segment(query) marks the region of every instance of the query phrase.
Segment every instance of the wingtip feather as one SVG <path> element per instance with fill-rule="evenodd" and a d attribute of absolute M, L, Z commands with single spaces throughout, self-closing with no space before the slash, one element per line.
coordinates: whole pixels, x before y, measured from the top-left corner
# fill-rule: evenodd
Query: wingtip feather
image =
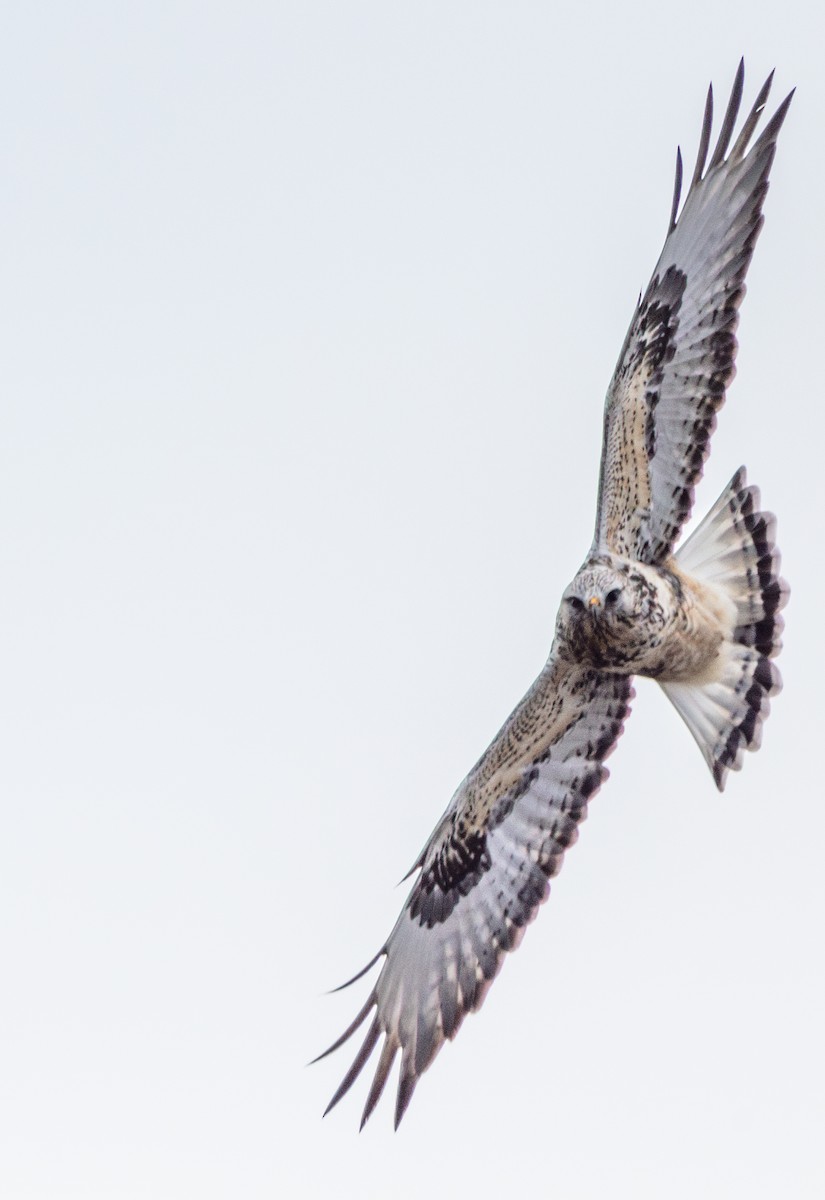
<path fill-rule="evenodd" d="M 382 1094 L 398 1049 L 398 1042 L 388 1035 L 385 1040 L 362 1115 L 359 1130 L 361 1131 L 374 1110 Z"/>
<path fill-rule="evenodd" d="M 739 111 L 744 87 L 744 60 L 741 59 L 737 70 L 728 104 L 714 151 L 708 166 L 709 171 L 720 165 L 724 161 Z"/>
<path fill-rule="evenodd" d="M 371 1055 L 381 1033 L 378 1017 L 376 1015 L 358 1052 L 352 1064 L 323 1113 L 324 1118 L 333 1109 L 350 1089 Z"/>
<path fill-rule="evenodd" d="M 353 1021 L 339 1038 L 333 1044 L 311 1061 L 308 1065 L 313 1065 L 327 1057 L 341 1047 L 357 1030 L 366 1018 L 377 999 L 376 993 L 373 989 L 366 1002 Z"/>
<path fill-rule="evenodd" d="M 683 167 L 681 149 L 677 145 L 676 165 L 673 198 L 669 224 L 668 233 L 672 232 L 676 225 L 676 221 L 681 193 L 683 173 Z"/>
<path fill-rule="evenodd" d="M 709 147 L 713 118 L 713 88 L 711 83 L 708 88 L 699 147 L 693 175 L 691 182 L 691 189 L 701 180 Z"/>
<path fill-rule="evenodd" d="M 781 103 L 763 131 L 754 147 L 754 150 L 769 143 L 775 142 L 781 128 L 787 115 L 788 110 L 795 94 L 795 87 L 787 95 Z"/>
<path fill-rule="evenodd" d="M 383 946 L 371 960 L 360 971 L 347 981 L 329 990 L 326 994 L 331 995 L 346 989 L 359 980 L 378 962 L 382 955 L 386 954 L 386 946 Z"/>
<path fill-rule="evenodd" d="M 731 158 L 736 161 L 740 161 L 744 157 L 751 137 L 765 107 L 770 93 L 775 71 L 771 71 L 761 88 L 747 117 L 731 152 Z"/>
<path fill-rule="evenodd" d="M 402 1073 L 399 1081 L 394 1118 L 394 1130 L 397 1131 L 401 1121 L 406 1112 L 419 1078 L 414 1072 L 405 1071 L 402 1064 Z"/>

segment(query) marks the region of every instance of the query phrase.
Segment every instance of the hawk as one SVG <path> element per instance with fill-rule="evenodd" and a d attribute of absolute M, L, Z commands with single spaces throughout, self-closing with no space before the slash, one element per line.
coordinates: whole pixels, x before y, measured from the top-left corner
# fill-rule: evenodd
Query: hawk
<path fill-rule="evenodd" d="M 325 1054 L 338 1049 L 369 1018 L 365 1040 L 326 1111 L 337 1105 L 382 1042 L 361 1125 L 377 1105 L 397 1053 L 401 1056 L 395 1115 L 397 1128 L 419 1079 L 447 1040 L 455 1036 L 466 1014 L 479 1008 L 508 951 L 514 950 L 544 899 L 596 791 L 608 775 L 604 763 L 623 730 L 636 674 L 655 678 L 688 726 L 720 790 L 730 769 L 740 769 L 744 751 L 758 749 L 770 699 L 782 685 L 773 659 L 778 654 L 788 587 L 780 577 L 774 517 L 760 510 L 760 497 L 741 468 L 693 534 L 674 552 L 675 543 L 691 511 L 719 410 L 734 374 L 738 312 L 756 239 L 778 136 L 793 95 L 788 95 L 754 141 L 773 78 L 766 80 L 733 143 L 743 89 L 745 67 L 740 63 L 715 147 L 708 158 L 713 120 L 712 87 L 708 92 L 696 166 L 681 210 L 682 163 L 679 151 L 667 237 L 653 276 L 636 309 L 606 397 L 595 535 L 586 560 L 562 597 L 549 659 L 536 680 L 454 795 L 411 872 L 418 874 L 402 912 L 379 953 L 350 984 L 383 958 L 379 976 L 353 1023 Z"/>

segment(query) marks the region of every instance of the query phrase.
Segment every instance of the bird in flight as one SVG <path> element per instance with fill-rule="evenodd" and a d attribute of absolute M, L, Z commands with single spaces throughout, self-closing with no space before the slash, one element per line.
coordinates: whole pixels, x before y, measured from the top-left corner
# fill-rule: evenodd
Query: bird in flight
<path fill-rule="evenodd" d="M 782 686 L 775 662 L 789 588 L 780 577 L 774 517 L 760 510 L 760 495 L 741 468 L 691 536 L 674 552 L 708 454 L 710 438 L 734 370 L 738 314 L 753 249 L 763 223 L 762 209 L 778 136 L 793 95 L 788 95 L 755 139 L 773 78 L 767 79 L 733 142 L 745 79 L 741 62 L 715 146 L 708 158 L 713 120 L 712 88 L 708 92 L 696 165 L 681 210 L 682 164 L 679 151 L 667 238 L 649 284 L 638 304 L 606 396 L 595 536 L 586 560 L 563 595 L 549 657 L 539 676 L 454 795 L 411 872 L 418 874 L 400 917 L 378 954 L 350 984 L 383 958 L 380 974 L 355 1020 L 325 1055 L 339 1048 L 369 1019 L 365 1039 L 326 1111 L 344 1097 L 381 1041 L 377 1065 L 363 1112 L 362 1127 L 378 1102 L 397 1054 L 401 1056 L 395 1115 L 397 1128 L 420 1077 L 469 1012 L 479 1009 L 506 953 L 515 949 L 544 899 L 594 795 L 608 774 L 603 764 L 622 731 L 636 674 L 656 679 L 687 725 L 721 791 L 729 769 L 740 769 L 744 750 L 757 750 L 770 698 Z"/>

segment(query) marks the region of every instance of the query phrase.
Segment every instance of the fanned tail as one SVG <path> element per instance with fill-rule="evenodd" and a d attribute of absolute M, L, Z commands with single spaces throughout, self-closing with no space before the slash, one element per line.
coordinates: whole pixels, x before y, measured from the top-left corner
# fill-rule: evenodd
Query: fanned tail
<path fill-rule="evenodd" d="M 789 597 L 789 587 L 779 575 L 780 555 L 775 543 L 775 517 L 760 510 L 760 496 L 757 487 L 747 485 L 745 468 L 740 470 L 676 556 L 679 566 L 693 576 L 721 588 L 735 605 L 736 621 L 730 640 L 722 646 L 722 672 L 713 682 L 699 685 L 686 682 L 661 684 L 695 738 L 719 788 L 723 790 L 728 769 L 740 770 L 744 751 L 759 749 L 763 724 L 770 710 L 770 697 L 781 691 L 781 677 L 773 660 L 780 652 L 783 623 L 781 612 Z"/>

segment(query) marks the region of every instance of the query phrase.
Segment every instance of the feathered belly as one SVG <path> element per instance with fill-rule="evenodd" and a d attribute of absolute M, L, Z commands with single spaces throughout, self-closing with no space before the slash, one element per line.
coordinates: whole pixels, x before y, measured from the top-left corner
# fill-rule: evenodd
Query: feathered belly
<path fill-rule="evenodd" d="M 644 675 L 664 682 L 687 681 L 711 681 L 721 664 L 722 649 L 731 632 L 733 617 L 729 600 L 717 589 L 669 569 L 648 568 L 644 569 L 648 591 L 640 611 L 610 613 L 600 609 L 587 613 L 571 632 L 568 647 L 578 663 L 613 673 Z"/>
<path fill-rule="evenodd" d="M 594 621 L 592 628 L 584 628 L 570 646 L 577 663 L 613 673 L 641 675 L 665 681 L 693 679 L 712 671 L 713 664 L 719 656 L 725 637 L 716 622 L 686 620 L 677 618 L 663 627 L 636 619 L 625 625 L 617 623 L 608 628 Z"/>

